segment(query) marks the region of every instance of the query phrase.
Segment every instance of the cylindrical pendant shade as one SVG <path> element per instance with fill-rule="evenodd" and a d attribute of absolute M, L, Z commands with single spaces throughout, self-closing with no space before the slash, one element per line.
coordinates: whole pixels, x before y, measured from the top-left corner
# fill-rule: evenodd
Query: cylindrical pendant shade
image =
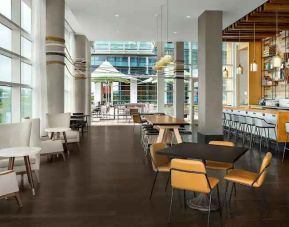
<path fill-rule="evenodd" d="M 239 75 L 243 74 L 243 66 L 242 68 L 241 64 L 239 64 L 236 70 L 237 74 Z"/>
<path fill-rule="evenodd" d="M 258 70 L 258 65 L 255 61 L 255 59 L 250 65 L 250 71 L 253 72 L 257 72 Z"/>
<path fill-rule="evenodd" d="M 274 68 L 280 68 L 282 63 L 282 60 L 280 56 L 279 55 L 275 55 L 277 56 L 274 56 L 272 60 L 272 64 Z"/>

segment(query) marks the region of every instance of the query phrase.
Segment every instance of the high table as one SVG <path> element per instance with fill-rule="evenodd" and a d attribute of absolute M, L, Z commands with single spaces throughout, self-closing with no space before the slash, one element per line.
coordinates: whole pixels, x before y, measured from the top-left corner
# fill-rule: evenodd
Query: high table
<path fill-rule="evenodd" d="M 156 152 L 157 154 L 166 155 L 172 158 L 191 159 L 201 159 L 205 164 L 206 160 L 223 162 L 234 163 L 243 155 L 248 151 L 248 148 L 240 147 L 233 147 L 214 145 L 195 143 L 181 143 L 164 149 Z M 199 210 L 204 211 L 208 211 L 208 205 L 209 203 L 207 195 L 203 193 L 201 193 L 196 197 L 187 201 L 188 207 Z M 217 210 L 219 207 L 212 202 L 211 210 Z"/>
<path fill-rule="evenodd" d="M 59 127 L 55 128 L 47 128 L 46 127 L 45 132 L 50 133 L 51 133 L 50 138 L 51 140 L 54 139 L 54 135 L 55 133 L 58 134 L 62 133 L 63 135 L 64 140 L 65 144 L 65 147 L 68 155 L 69 157 L 69 151 L 68 147 L 67 142 L 66 132 L 71 130 L 71 128 Z"/>
<path fill-rule="evenodd" d="M 34 195 L 35 197 L 35 189 L 34 184 L 31 167 L 29 155 L 36 155 L 40 152 L 41 148 L 37 147 L 12 147 L 10 148 L 6 148 L 0 149 L 0 157 L 5 158 L 9 158 L 8 170 L 13 170 L 15 158 L 22 157 L 24 158 L 25 165 L 29 183 L 31 187 L 33 197 Z"/>
<path fill-rule="evenodd" d="M 144 116 L 144 119 L 150 123 L 150 124 L 159 128 L 159 134 L 157 139 L 157 143 L 159 143 L 163 142 L 166 135 L 169 131 L 170 130 L 172 129 L 175 135 L 176 139 L 178 143 L 182 143 L 182 139 L 180 134 L 179 132 L 179 128 L 180 126 L 189 125 L 189 123 L 184 121 L 185 120 L 177 119 L 177 118 L 166 115 L 154 115 L 152 116 Z"/>

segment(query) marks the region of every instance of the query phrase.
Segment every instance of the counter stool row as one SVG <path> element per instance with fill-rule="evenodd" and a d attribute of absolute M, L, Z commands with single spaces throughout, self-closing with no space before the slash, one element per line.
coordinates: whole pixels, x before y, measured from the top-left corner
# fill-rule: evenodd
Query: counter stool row
<path fill-rule="evenodd" d="M 245 139 L 249 140 L 249 146 L 251 150 L 255 137 L 259 145 L 259 149 L 261 150 L 263 141 L 269 149 L 269 144 L 270 140 L 274 142 L 277 151 L 279 151 L 278 140 L 277 142 L 276 124 L 269 123 L 264 119 L 258 117 L 254 117 L 245 115 L 240 115 L 232 113 L 224 112 L 223 115 L 223 125 L 225 133 L 227 131 L 229 138 L 232 134 L 236 141 L 238 138 L 238 134 L 241 135 L 243 146 L 245 143 Z M 274 137 L 273 141 L 270 137 L 270 131 L 274 132 Z"/>

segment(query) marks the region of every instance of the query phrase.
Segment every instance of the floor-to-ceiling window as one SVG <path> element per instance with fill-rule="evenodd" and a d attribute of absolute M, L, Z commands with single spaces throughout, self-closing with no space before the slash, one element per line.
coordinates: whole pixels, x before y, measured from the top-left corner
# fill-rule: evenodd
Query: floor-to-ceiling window
<path fill-rule="evenodd" d="M 32 6 L 31 0 L 0 0 L 0 123 L 4 123 L 17 122 L 26 117 L 32 117 L 32 80 L 33 82 L 32 73 L 32 62 L 31 58 L 32 54 L 32 39 L 31 35 L 32 25 Z"/>

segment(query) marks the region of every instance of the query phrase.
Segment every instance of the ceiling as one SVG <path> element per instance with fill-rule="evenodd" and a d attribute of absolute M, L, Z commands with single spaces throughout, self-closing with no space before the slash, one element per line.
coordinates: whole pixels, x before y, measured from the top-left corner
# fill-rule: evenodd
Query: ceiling
<path fill-rule="evenodd" d="M 137 40 L 146 41 L 150 41 L 157 40 L 157 18 L 159 18 L 159 28 L 160 26 L 160 10 L 162 4 L 166 4 L 166 0 L 75 0 L 66 0 L 67 8 L 66 18 L 71 26 L 77 33 L 84 34 L 92 41 L 97 40 L 129 40 L 133 41 Z M 197 41 L 197 20 L 199 15 L 206 10 L 223 10 L 223 28 L 227 27 L 259 6 L 263 4 L 267 0 L 174 0 L 169 0 L 169 11 L 168 15 L 169 19 L 169 41 Z M 163 40 L 167 40 L 166 35 L 167 31 L 166 24 L 166 9 L 164 6 L 163 15 Z"/>

